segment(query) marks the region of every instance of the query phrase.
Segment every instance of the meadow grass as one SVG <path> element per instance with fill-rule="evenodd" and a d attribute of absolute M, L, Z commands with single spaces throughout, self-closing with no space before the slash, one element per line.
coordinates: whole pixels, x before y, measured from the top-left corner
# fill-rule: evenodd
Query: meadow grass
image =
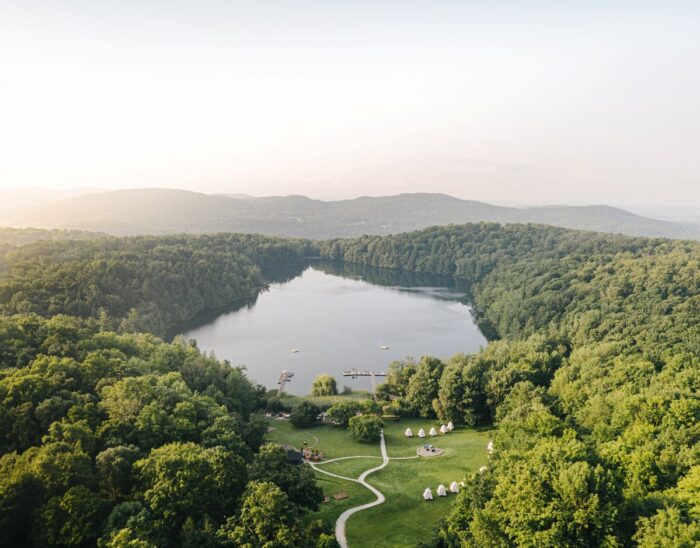
<path fill-rule="evenodd" d="M 314 447 L 323 451 L 326 459 L 332 459 L 340 457 L 357 455 L 376 456 L 381 456 L 379 444 L 368 444 L 354 441 L 344 428 L 330 425 L 323 425 L 300 429 L 294 428 L 288 420 L 270 420 L 269 427 L 275 429 L 267 433 L 267 440 L 275 443 L 291 445 L 300 449 L 306 441 L 311 448 L 316 443 L 315 436 L 320 442 Z"/>
<path fill-rule="evenodd" d="M 450 510 L 454 496 L 436 497 L 436 488 L 442 482 L 447 488 L 452 481 L 458 482 L 487 463 L 486 445 L 489 439 L 489 432 L 468 428 L 458 428 L 448 434 L 422 439 L 404 437 L 404 431 L 409 426 L 416 435 L 421 427 L 427 432 L 434 426 L 439 430 L 440 424 L 433 421 L 417 419 L 404 419 L 387 422 L 384 431 L 389 458 L 416 456 L 416 448 L 425 443 L 431 443 L 445 452 L 439 457 L 393 460 L 383 469 L 368 476 L 367 481 L 381 491 L 387 499 L 384 504 L 355 514 L 348 520 L 346 529 L 349 545 L 359 547 L 371 546 L 376 547 L 414 546 L 432 535 L 432 531 Z M 276 429 L 268 434 L 268 440 L 300 447 L 306 440 L 311 446 L 315 441 L 309 434 L 319 439 L 318 447 L 323 450 L 327 459 L 357 455 L 380 456 L 379 444 L 366 444 L 353 441 L 345 429 L 329 425 L 297 430 L 287 421 L 273 421 L 269 424 Z M 332 524 L 344 510 L 374 500 L 374 495 L 357 483 L 335 479 L 316 471 L 317 480 L 326 495 L 331 496 L 340 491 L 346 491 L 349 497 L 340 501 L 331 500 L 310 516 L 310 520 L 320 518 Z M 374 458 L 344 460 L 320 465 L 323 469 L 336 474 L 356 478 L 364 471 L 380 464 L 381 460 Z M 427 486 L 432 489 L 435 500 L 428 502 L 422 501 L 422 493 Z"/>
<path fill-rule="evenodd" d="M 297 405 L 303 401 L 307 401 L 325 409 L 341 401 L 354 400 L 363 400 L 372 399 L 372 394 L 367 391 L 356 390 L 346 394 L 340 394 L 328 396 L 299 396 L 291 394 L 283 394 L 282 401 L 287 405 L 292 407 Z"/>
<path fill-rule="evenodd" d="M 351 459 L 334 462 L 327 464 L 322 464 L 318 465 L 319 468 L 328 472 L 352 478 L 358 478 L 360 474 L 367 470 L 378 466 L 382 464 L 381 456 L 376 458 L 367 458 Z"/>
<path fill-rule="evenodd" d="M 350 546 L 394 547 L 399 546 L 414 546 L 423 540 L 429 539 L 433 530 L 450 511 L 455 495 L 436 497 L 437 486 L 442 482 L 448 489 L 452 481 L 460 481 L 468 474 L 472 474 L 487 462 L 486 447 L 490 433 L 464 428 L 459 428 L 448 434 L 426 439 L 437 447 L 445 450 L 444 454 L 437 457 L 390 461 L 387 467 L 369 476 L 366 480 L 386 495 L 386 502 L 382 505 L 355 514 L 347 522 L 347 535 Z M 405 438 L 403 433 L 407 425 L 416 433 L 421 426 L 428 432 L 427 421 L 411 421 L 401 421 L 395 428 L 384 429 L 389 457 L 415 455 L 416 447 L 422 443 L 416 438 Z M 423 501 L 422 494 L 427 486 L 432 489 L 435 500 L 428 502 Z"/>

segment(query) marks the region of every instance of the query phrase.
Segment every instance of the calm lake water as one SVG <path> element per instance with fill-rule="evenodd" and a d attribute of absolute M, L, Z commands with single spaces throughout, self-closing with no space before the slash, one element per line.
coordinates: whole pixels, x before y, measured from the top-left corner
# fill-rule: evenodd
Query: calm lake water
<path fill-rule="evenodd" d="M 385 371 L 391 361 L 409 356 L 430 355 L 445 358 L 459 352 L 476 352 L 488 342 L 475 323 L 465 297 L 468 288 L 457 286 L 452 278 L 381 269 L 313 262 L 295 270 L 271 273 L 268 278 L 273 280 L 268 291 L 261 293 L 254 302 L 239 304 L 236 308 L 200 316 L 180 331 L 187 339 L 196 339 L 199 348 L 237 365 L 245 365 L 251 378 L 269 388 L 276 388 L 281 370 L 294 371 L 294 377 L 286 387 L 287 392 L 301 395 L 309 392 L 314 377 L 321 372 L 335 376 L 340 390 L 344 384 L 354 389 L 370 389 L 370 380 L 366 378 L 342 378 L 342 370 L 353 369 Z"/>

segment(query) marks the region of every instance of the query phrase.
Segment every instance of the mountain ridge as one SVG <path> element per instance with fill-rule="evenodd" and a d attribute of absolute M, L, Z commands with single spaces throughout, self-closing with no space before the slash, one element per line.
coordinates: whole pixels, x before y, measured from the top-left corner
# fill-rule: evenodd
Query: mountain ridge
<path fill-rule="evenodd" d="M 700 227 L 645 217 L 620 208 L 603 204 L 582 206 L 552 205 L 520 208 L 500 206 L 473 200 L 466 200 L 439 193 L 409 193 L 376 197 L 367 196 L 335 201 L 323 201 L 299 195 L 258 197 L 224 194 L 213 194 L 164 188 L 126 189 L 77 196 L 3 214 L 0 219 L 3 224 L 49 228 L 87 230 L 119 235 L 221 232 L 253 232 L 270 235 L 323 239 L 371 234 L 383 235 L 421 229 L 430 226 L 482 222 L 543 224 L 568 228 L 640 236 L 700 240 Z"/>

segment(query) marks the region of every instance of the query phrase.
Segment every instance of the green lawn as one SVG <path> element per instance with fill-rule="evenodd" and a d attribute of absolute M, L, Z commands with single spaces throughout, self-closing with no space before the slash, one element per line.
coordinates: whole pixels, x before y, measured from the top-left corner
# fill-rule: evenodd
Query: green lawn
<path fill-rule="evenodd" d="M 439 457 L 390 461 L 385 468 L 370 475 L 366 480 L 387 496 L 384 504 L 355 514 L 348 520 L 346 533 L 351 547 L 380 547 L 413 546 L 430 537 L 433 529 L 449 510 L 454 496 L 438 497 L 432 502 L 424 502 L 421 497 L 424 489 L 430 486 L 434 495 L 438 485 L 462 480 L 466 474 L 474 472 L 487 461 L 486 445 L 489 439 L 489 432 L 465 428 L 459 428 L 445 436 L 429 437 L 424 440 L 446 451 Z M 269 440 L 298 447 L 305 441 L 312 445 L 315 441 L 309 434 L 319 439 L 318 447 L 323 450 L 327 459 L 357 455 L 380 456 L 379 444 L 366 444 L 354 442 L 343 428 L 328 426 L 318 426 L 305 431 L 295 429 L 286 421 L 270 421 L 274 430 L 267 435 Z M 358 484 L 333 478 L 317 472 L 317 480 L 328 496 L 343 490 L 350 494 L 348 499 L 323 504 L 321 510 L 312 516 L 333 523 L 345 509 L 375 500 L 369 491 Z M 424 442 L 418 438 L 405 438 L 404 431 L 409 426 L 415 434 L 422 427 L 427 433 L 432 425 L 439 429 L 440 424 L 418 419 L 410 419 L 386 423 L 385 434 L 388 455 L 392 457 L 416 456 L 416 449 Z M 380 464 L 380 459 L 347 459 L 320 466 L 326 471 L 355 478 L 364 471 Z"/>
<path fill-rule="evenodd" d="M 381 465 L 382 461 L 381 457 L 375 458 L 367 458 L 351 459 L 334 462 L 327 464 L 320 464 L 318 467 L 328 472 L 353 478 L 358 478 L 361 473 L 371 468 Z"/>
<path fill-rule="evenodd" d="M 307 401 L 325 409 L 339 402 L 349 400 L 347 399 L 362 400 L 372 399 L 372 395 L 370 392 L 358 390 L 347 394 L 341 394 L 330 396 L 299 396 L 291 394 L 283 394 L 282 399 L 285 404 L 292 407 L 299 404 L 302 401 Z"/>
<path fill-rule="evenodd" d="M 305 441 L 312 447 L 316 441 L 314 437 L 319 439 L 319 443 L 314 447 L 323 451 L 326 459 L 357 455 L 372 456 L 381 456 L 379 444 L 367 444 L 353 441 L 345 429 L 327 425 L 301 429 L 295 429 L 287 420 L 270 420 L 270 427 L 275 429 L 268 433 L 267 440 L 282 444 L 288 444 L 300 449 Z"/>

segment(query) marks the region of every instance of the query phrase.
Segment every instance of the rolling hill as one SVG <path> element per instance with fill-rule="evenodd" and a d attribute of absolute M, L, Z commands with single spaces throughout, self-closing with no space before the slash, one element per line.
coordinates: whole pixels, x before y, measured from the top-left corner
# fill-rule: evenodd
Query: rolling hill
<path fill-rule="evenodd" d="M 214 195 L 171 189 L 133 189 L 82 195 L 1 214 L 0 223 L 8 225 L 98 231 L 118 235 L 223 232 L 238 232 L 313 238 L 353 237 L 364 234 L 382 235 L 416 230 L 430 226 L 473 222 L 532 223 L 587 230 L 641 236 L 700 240 L 700 227 L 648 218 L 617 208 L 603 205 L 583 206 L 554 206 L 523 208 L 502 207 L 476 201 L 462 200 L 442 194 L 421 193 L 379 197 L 366 197 L 337 201 L 320 201 L 301 196 L 271 197 L 255 197 L 236 195 Z"/>

